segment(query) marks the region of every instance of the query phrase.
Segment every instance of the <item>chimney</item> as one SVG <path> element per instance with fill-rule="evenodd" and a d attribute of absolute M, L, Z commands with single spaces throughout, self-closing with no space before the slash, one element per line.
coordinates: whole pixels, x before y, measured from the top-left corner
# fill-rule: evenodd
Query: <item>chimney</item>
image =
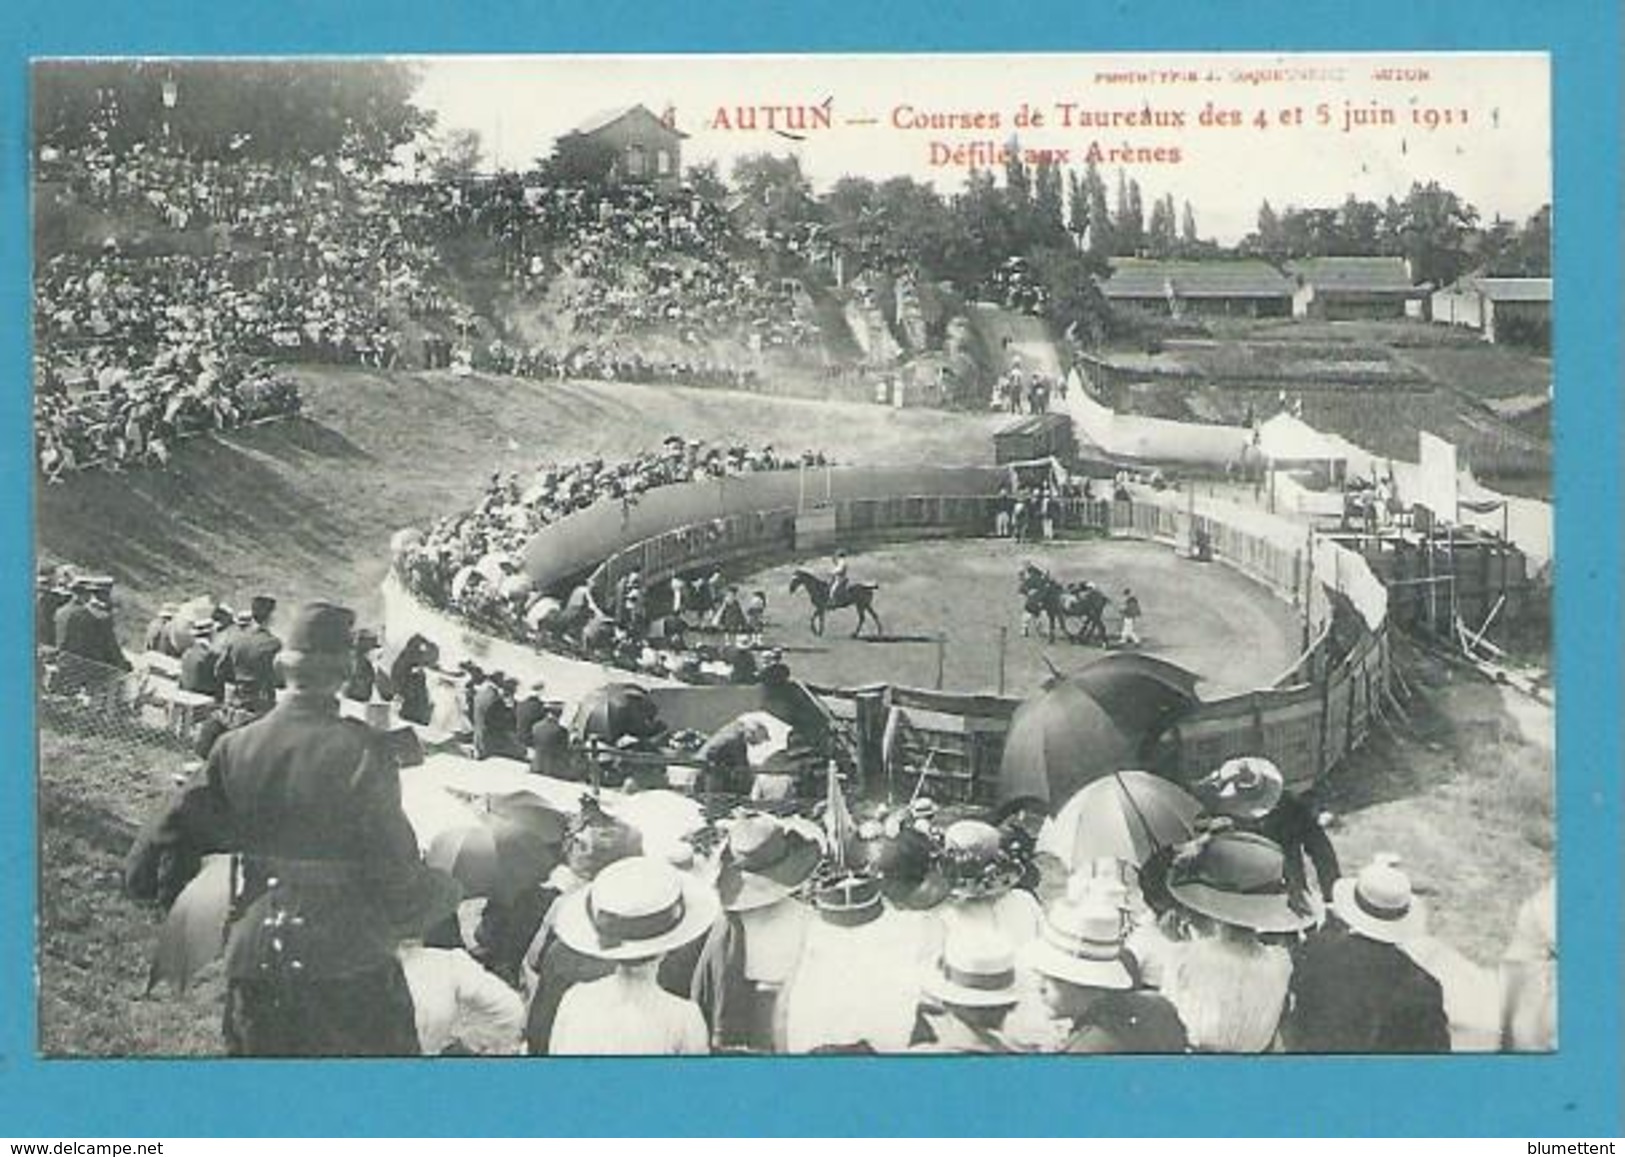
<path fill-rule="evenodd" d="M 674 131 L 676 130 L 676 110 L 674 104 L 668 101 L 664 109 L 660 118 L 662 124 Z"/>

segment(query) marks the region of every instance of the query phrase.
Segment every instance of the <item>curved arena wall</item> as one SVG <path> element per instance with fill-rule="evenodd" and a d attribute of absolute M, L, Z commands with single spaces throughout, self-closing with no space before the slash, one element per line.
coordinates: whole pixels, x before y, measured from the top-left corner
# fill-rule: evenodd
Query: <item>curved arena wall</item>
<path fill-rule="evenodd" d="M 1065 528 L 1157 541 L 1184 549 L 1198 528 L 1209 535 L 1219 561 L 1253 578 L 1304 614 L 1306 646 L 1302 655 L 1268 687 L 1203 703 L 1184 716 L 1168 734 L 1178 774 L 1194 777 L 1233 755 L 1262 754 L 1277 762 L 1293 785 L 1305 786 L 1337 765 L 1360 742 L 1381 712 L 1388 679 L 1387 593 L 1360 556 L 1285 519 L 1233 504 L 1145 490 L 1129 502 L 1071 502 Z M 633 567 L 651 584 L 690 569 L 766 565 L 831 542 L 988 535 L 1004 470 L 992 467 L 837 469 L 745 475 L 651 491 L 631 506 L 605 502 L 549 525 L 533 539 L 525 554 L 525 567 L 540 588 L 551 589 L 586 579 L 599 598 Z M 385 583 L 386 622 L 394 639 L 416 631 L 435 639 L 453 661 L 463 657 L 547 681 L 554 697 L 571 700 L 608 681 L 665 682 L 491 638 L 453 616 L 423 606 L 392 578 Z M 997 748 L 983 744 L 979 772 L 997 771 Z M 955 698 L 917 689 L 896 689 L 917 702 Z M 993 713 L 1007 718 L 1013 702 Z"/>

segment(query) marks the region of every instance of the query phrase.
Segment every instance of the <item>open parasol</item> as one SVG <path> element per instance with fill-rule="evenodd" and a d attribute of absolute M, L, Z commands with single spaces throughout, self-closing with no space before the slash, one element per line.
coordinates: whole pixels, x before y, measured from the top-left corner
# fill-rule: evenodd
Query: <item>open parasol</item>
<path fill-rule="evenodd" d="M 1080 789 L 1040 831 L 1037 851 L 1052 854 L 1074 871 L 1096 859 L 1111 858 L 1142 866 L 1157 850 L 1190 839 L 1201 804 L 1176 784 L 1149 772 L 1128 769 L 1097 779 Z"/>
<path fill-rule="evenodd" d="M 480 816 L 478 822 L 446 830 L 435 837 L 425 855 L 425 863 L 446 872 L 462 885 L 466 896 L 511 897 L 543 881 L 562 856 L 560 844 L 552 844 L 517 821 L 486 813 Z"/>
<path fill-rule="evenodd" d="M 202 868 L 174 901 L 160 931 L 148 978 L 147 992 L 166 980 L 183 992 L 198 972 L 222 953 L 231 903 L 232 881 L 232 857 L 228 855 L 205 856 Z"/>

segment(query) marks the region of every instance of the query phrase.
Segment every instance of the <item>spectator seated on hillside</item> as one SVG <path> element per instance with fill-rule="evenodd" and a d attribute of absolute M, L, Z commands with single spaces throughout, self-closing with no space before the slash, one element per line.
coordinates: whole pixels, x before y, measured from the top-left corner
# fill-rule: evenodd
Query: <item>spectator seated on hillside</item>
<path fill-rule="evenodd" d="M 420 599 L 497 635 L 648 673 L 694 682 L 752 682 L 757 668 L 750 649 L 729 645 L 694 645 L 678 616 L 650 606 L 641 582 L 617 594 L 611 614 L 599 609 L 585 587 L 564 602 L 536 588 L 520 566 L 521 554 L 536 532 L 559 519 L 604 500 L 628 507 L 652 488 L 703 479 L 827 463 L 823 454 L 782 455 L 772 447 L 710 446 L 672 436 L 657 449 L 613 465 L 600 458 L 539 466 L 525 485 L 515 474 L 492 474 L 479 504 L 470 512 L 441 519 L 425 533 L 399 536 L 394 566 L 400 581 Z M 738 633 L 760 629 L 761 614 L 753 628 L 742 611 Z"/>

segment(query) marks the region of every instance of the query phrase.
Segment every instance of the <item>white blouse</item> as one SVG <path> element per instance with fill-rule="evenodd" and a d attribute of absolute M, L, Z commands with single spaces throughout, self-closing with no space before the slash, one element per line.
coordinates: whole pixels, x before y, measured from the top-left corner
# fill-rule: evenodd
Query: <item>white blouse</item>
<path fill-rule="evenodd" d="M 509 1055 L 521 1052 L 525 1013 L 523 998 L 462 950 L 406 945 L 399 948 L 398 955 L 411 992 L 421 1050 L 425 1055 L 438 1056 L 455 1043 L 473 1052 L 486 1055 Z"/>
<path fill-rule="evenodd" d="M 709 1053 L 708 1033 L 698 1005 L 665 992 L 657 983 L 658 960 L 621 968 L 608 977 L 570 987 L 561 1002 L 548 1046 L 552 1055 L 696 1055 Z"/>

